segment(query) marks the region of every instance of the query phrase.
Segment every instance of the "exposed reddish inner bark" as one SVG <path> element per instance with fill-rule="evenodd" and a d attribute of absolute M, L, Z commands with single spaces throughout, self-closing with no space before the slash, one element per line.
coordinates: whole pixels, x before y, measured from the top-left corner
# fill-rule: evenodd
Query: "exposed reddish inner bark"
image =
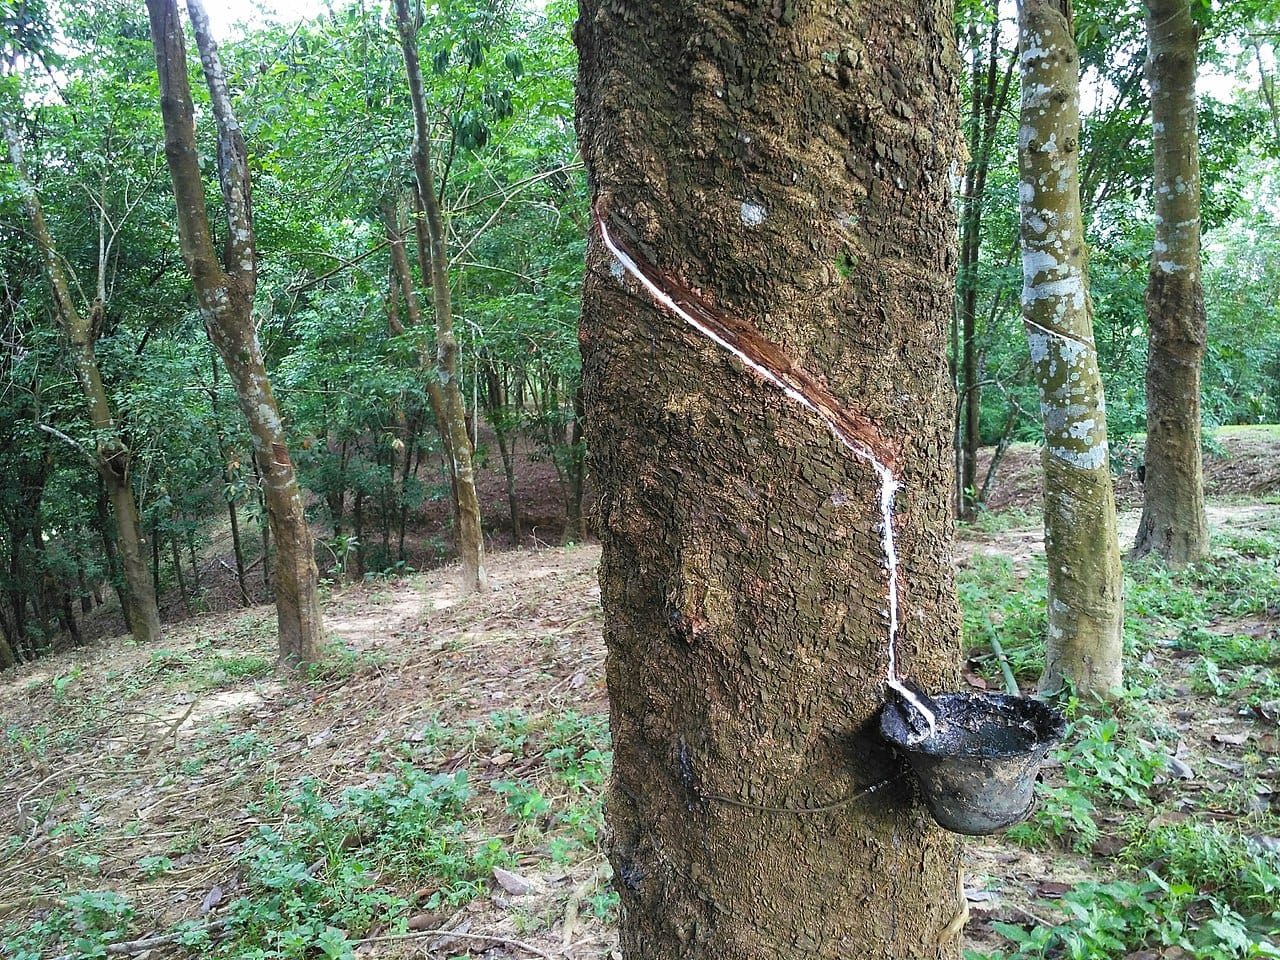
<path fill-rule="evenodd" d="M 754 325 L 741 318 L 725 315 L 713 306 L 705 294 L 692 288 L 681 279 L 656 268 L 635 251 L 616 230 L 609 230 L 608 243 L 619 248 L 632 262 L 649 283 L 669 296 L 676 305 L 706 327 L 717 337 L 818 409 L 823 417 L 848 446 L 863 446 L 877 462 L 896 476 L 895 465 L 898 454 L 870 420 L 843 407 L 820 377 L 797 365 L 780 346 L 766 339 Z M 597 208 L 594 215 L 597 228 L 604 225 L 608 214 Z"/>

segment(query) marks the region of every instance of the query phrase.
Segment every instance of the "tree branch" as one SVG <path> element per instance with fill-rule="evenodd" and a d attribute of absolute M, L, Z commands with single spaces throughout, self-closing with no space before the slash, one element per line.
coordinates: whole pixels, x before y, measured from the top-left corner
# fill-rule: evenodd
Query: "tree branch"
<path fill-rule="evenodd" d="M 98 458 L 78 441 L 59 430 L 46 424 L 37 422 L 35 426 L 40 430 L 60 440 L 72 448 L 87 460 L 90 465 L 96 472 L 100 470 Z"/>
<path fill-rule="evenodd" d="M 256 281 L 256 256 L 254 244 L 250 182 L 247 160 L 247 150 L 241 126 L 235 116 L 225 74 L 202 0 L 187 0 L 187 5 L 214 112 L 217 130 L 219 172 L 228 229 L 223 265 L 224 269 L 241 282 L 247 295 L 252 296 Z"/>

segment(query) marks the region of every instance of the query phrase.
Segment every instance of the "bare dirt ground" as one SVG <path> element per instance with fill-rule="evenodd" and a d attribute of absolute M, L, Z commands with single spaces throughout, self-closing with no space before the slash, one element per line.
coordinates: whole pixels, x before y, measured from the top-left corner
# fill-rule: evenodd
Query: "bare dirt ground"
<path fill-rule="evenodd" d="M 1216 431 L 1211 452 L 1205 456 L 1206 494 L 1211 497 L 1263 497 L 1280 493 L 1280 428 L 1274 425 L 1222 427 Z M 1010 446 L 1000 466 L 987 504 L 992 511 L 1001 512 L 1011 508 L 1038 509 L 1040 504 L 1040 446 L 1029 443 L 1018 443 Z M 1136 465 L 1142 458 L 1140 441 L 1112 450 L 1118 474 L 1114 484 L 1120 509 L 1141 509 L 1143 487 L 1137 478 Z M 984 476 L 991 449 L 979 457 L 979 476 Z"/>
<path fill-rule="evenodd" d="M 460 595 L 450 567 L 335 590 L 325 603 L 328 627 L 346 651 L 334 672 L 314 679 L 279 678 L 270 669 L 274 615 L 269 606 L 197 617 L 171 629 L 161 649 L 142 649 L 117 638 L 0 674 L 0 922 L 40 922 L 69 891 L 90 887 L 125 892 L 139 906 L 133 937 L 170 928 L 178 920 L 206 923 L 242 891 L 244 845 L 265 827 L 284 828 L 292 817 L 288 807 L 264 813 L 261 798 L 314 776 L 331 791 L 374 783 L 386 774 L 371 757 L 409 757 L 443 773 L 466 768 L 480 785 L 520 772 L 535 777 L 546 761 L 535 735 L 519 755 L 494 745 L 483 732 L 487 719 L 508 710 L 529 718 L 606 714 L 596 547 L 589 546 L 493 552 L 489 562 L 496 590 L 481 597 Z M 482 894 L 456 910 L 425 909 L 410 918 L 411 930 L 451 929 L 459 935 L 375 940 L 357 946 L 361 957 L 450 956 L 605 958 L 617 948 L 613 929 L 582 905 L 609 882 L 598 843 L 564 863 L 529 847 L 514 869 L 529 884 L 517 896 L 494 878 Z M 966 841 L 971 948 L 988 949 L 998 942 L 990 923 L 1039 917 L 1038 899 L 1105 871 L 1106 849 L 1086 855 L 1033 853 L 997 839 Z M 1189 765 L 1205 772 L 1185 788 L 1211 808 L 1217 771 L 1230 770 L 1245 751 L 1276 750 L 1275 742 L 1262 743 L 1230 703 L 1208 705 L 1183 687 L 1184 697 L 1169 704 L 1171 721 L 1183 731 Z M 1273 435 L 1224 440 L 1231 456 L 1208 471 L 1217 489 L 1239 494 L 1273 493 L 1280 475 L 1280 441 Z M 1042 549 L 1038 521 L 1029 517 L 995 534 L 968 533 L 958 562 L 986 551 L 1025 561 Z M 1211 506 L 1211 521 L 1243 530 L 1280 529 L 1280 506 L 1218 500 Z M 999 494 L 1005 506 L 1032 504 L 1039 479 L 1012 453 Z M 473 829 L 518 839 L 523 825 L 493 800 Z M 476 731 L 472 737 L 433 745 L 434 730 Z M 160 854 L 172 861 L 160 875 L 144 867 Z M 1164 667 L 1188 675 L 1192 662 L 1170 658 Z M 1252 625 L 1275 634 L 1275 622 Z M 1227 468 L 1239 455 L 1241 475 Z"/>

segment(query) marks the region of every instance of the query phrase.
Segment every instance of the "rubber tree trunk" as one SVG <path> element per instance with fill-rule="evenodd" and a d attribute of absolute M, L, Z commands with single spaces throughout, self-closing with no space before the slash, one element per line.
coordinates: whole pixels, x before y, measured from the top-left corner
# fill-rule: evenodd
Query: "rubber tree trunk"
<path fill-rule="evenodd" d="M 131 454 L 118 429 L 96 359 L 94 346 L 97 312 L 101 310 L 101 302 L 96 300 L 88 317 L 76 306 L 44 218 L 42 205 L 25 172 L 19 134 L 8 118 L 1 116 L 10 159 L 17 175 L 32 233 L 41 252 L 54 303 L 54 314 L 66 339 L 69 361 L 86 403 L 97 441 L 89 456 L 102 479 L 111 504 L 115 525 L 115 537 L 125 581 L 121 595 L 125 618 L 134 639 L 139 642 L 159 641 L 162 631 L 156 594 L 147 566 L 147 549 L 130 476 Z"/>
<path fill-rule="evenodd" d="M 516 440 L 518 435 L 514 428 L 517 420 L 505 388 L 505 377 L 500 372 L 496 361 L 486 357 L 484 364 L 485 387 L 484 391 L 486 414 L 494 431 L 503 465 L 513 544 L 518 547 L 522 543 L 523 537 L 514 461 Z"/>
<path fill-rule="evenodd" d="M 975 7 L 971 13 L 975 20 L 969 24 L 970 96 L 967 136 L 969 157 L 961 184 L 960 229 L 960 257 L 957 288 L 958 333 L 961 356 L 959 366 L 961 393 L 959 435 L 960 445 L 960 479 L 957 499 L 960 516 L 972 520 L 983 500 L 978 483 L 978 455 L 980 444 L 981 370 L 977 315 L 979 268 L 988 177 L 999 122 L 1004 113 L 1010 92 L 1014 61 L 1002 48 L 998 0 L 994 0 L 987 6 Z M 981 25 L 976 21 L 979 16 L 986 21 Z M 984 39 L 981 33 L 982 25 L 987 31 Z"/>
<path fill-rule="evenodd" d="M 1200 392 L 1201 368 L 1206 346 L 1206 322 L 1200 263 L 1200 190 L 1195 83 L 1199 28 L 1192 18 L 1188 0 L 1147 0 L 1148 76 L 1151 91 L 1154 150 L 1155 236 L 1145 300 L 1149 331 L 1144 506 L 1134 546 L 1134 555 L 1160 554 L 1176 565 L 1194 561 L 1206 555 L 1209 538 L 1205 506 L 1201 447 Z"/>
<path fill-rule="evenodd" d="M 445 396 L 427 342 L 418 332 L 418 362 L 420 371 L 425 375 L 425 390 L 441 441 L 442 449 L 450 475 L 451 507 L 454 519 L 461 530 L 460 502 L 461 498 L 453 453 L 454 436 L 449 427 Z M 409 328 L 419 331 L 423 329 L 421 306 L 416 292 L 399 222 L 399 215 L 391 204 L 385 204 L 382 210 L 391 263 L 391 282 L 403 298 Z M 399 319 L 398 312 L 388 314 L 389 328 L 393 336 L 403 335 L 407 330 Z M 469 459 L 470 447 L 466 452 Z M 424 244 L 423 251 L 429 248 Z"/>
<path fill-rule="evenodd" d="M 252 316 L 256 279 L 256 258 L 246 146 L 231 105 L 227 83 L 203 7 L 197 0 L 187 1 L 210 95 L 218 134 L 218 168 L 228 232 L 221 262 L 215 251 L 206 211 L 203 181 L 198 162 L 193 109 L 182 29 L 175 0 L 146 0 L 158 68 L 166 152 L 176 198 L 180 245 L 195 287 L 199 310 L 212 344 L 224 362 L 253 441 L 255 463 L 261 479 L 270 532 L 276 543 L 274 579 L 281 664 L 289 668 L 323 658 L 324 632 L 317 591 L 318 577 L 313 547 L 279 409 L 273 395 Z"/>
<path fill-rule="evenodd" d="M 1066 0 L 1020 0 L 1019 23 L 1022 102 L 1019 135 L 1021 239 L 1024 280 L 1022 308 L 1034 373 L 1039 390 L 1046 442 L 1043 455 L 1046 552 L 1048 568 L 1048 637 L 1041 691 L 1057 692 L 1068 680 L 1082 696 L 1107 697 L 1121 687 L 1123 599 L 1116 512 L 1109 461 L 1104 398 L 1093 334 L 1079 189 L 1079 65 Z"/>
<path fill-rule="evenodd" d="M 902 672 L 934 690 L 954 683 L 958 656 L 957 612 L 950 560 L 951 403 L 944 343 L 953 294 L 954 248 L 948 174 L 957 142 L 950 4 L 933 0 L 789 3 L 728 8 L 715 0 L 583 0 L 575 35 L 579 52 L 578 123 L 594 214 L 581 324 L 588 447 L 601 496 L 602 586 L 615 765 L 607 802 L 612 861 L 622 902 L 621 945 L 626 960 L 958 957 L 958 843 L 929 820 L 905 780 L 826 812 L 785 812 L 839 802 L 898 770 L 874 729 L 887 669 L 886 572 L 878 524 L 880 481 L 803 403 L 825 404 L 892 462 L 903 487 L 897 518 L 906 617 L 897 651 Z M 752 360 L 746 365 L 689 324 L 676 309 L 709 318 Z M 790 396 L 760 371 L 801 384 Z"/>
<path fill-rule="evenodd" d="M 473 590 L 484 590 L 488 587 L 480 509 L 476 488 L 471 443 L 467 433 L 467 417 L 457 369 L 457 341 L 454 332 L 448 269 L 447 241 L 440 199 L 437 193 L 431 154 L 431 134 L 419 61 L 416 31 L 407 0 L 393 0 L 413 112 L 415 134 L 412 151 L 417 195 L 422 206 L 427 237 L 428 262 L 423 264 L 424 278 L 429 275 L 436 336 L 437 358 L 436 370 L 444 401 L 444 429 L 448 432 L 452 474 L 456 478 L 457 546 L 463 569 L 464 585 Z"/>

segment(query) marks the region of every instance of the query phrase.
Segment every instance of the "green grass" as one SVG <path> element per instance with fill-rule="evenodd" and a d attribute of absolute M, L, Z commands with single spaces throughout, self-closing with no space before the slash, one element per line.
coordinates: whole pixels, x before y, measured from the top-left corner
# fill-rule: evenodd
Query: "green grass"
<path fill-rule="evenodd" d="M 993 680 L 1000 676 L 999 665 L 989 642 L 993 632 L 997 635 L 1016 677 L 1021 681 L 1035 681 L 1043 666 L 1043 641 L 1047 628 L 1044 599 L 1047 589 L 1043 557 L 1034 558 L 1025 569 L 1025 576 L 1021 576 L 1012 560 L 1005 556 L 981 554 L 974 557 L 969 565 L 958 572 L 957 583 L 963 619 L 963 632 L 966 649 L 982 674 Z"/>
<path fill-rule="evenodd" d="M 509 709 L 452 729 L 433 716 L 398 758 L 394 751 L 371 760 L 369 785 L 335 788 L 312 776 L 290 786 L 269 777 L 258 782 L 245 813 L 259 824 L 240 847 L 236 866 L 244 881 L 237 898 L 220 912 L 231 924 L 217 938 L 199 922 L 170 930 L 193 955 L 224 959 L 293 960 L 354 957 L 352 942 L 376 927 L 386 933 L 404 932 L 408 918 L 423 911 L 452 910 L 489 891 L 495 866 L 539 870 L 529 864 L 568 865 L 599 854 L 603 828 L 603 790 L 612 762 L 606 718 L 568 710 L 537 715 Z M 103 956 L 106 945 L 135 936 L 144 921 L 132 902 L 108 890 L 84 889 L 62 899 L 43 922 L 24 928 L 12 923 L 0 930 L 0 955 L 26 960 L 68 952 L 85 957 Z M 223 725 L 194 745 L 182 762 L 232 771 L 261 770 L 271 746 L 256 730 L 235 731 Z M 194 826 L 130 867 L 139 881 L 163 884 L 183 855 L 202 849 L 210 837 Z M 95 828 L 91 810 L 60 831 L 80 839 L 62 858 L 84 886 L 99 883 L 106 864 L 89 841 Z M 601 918 L 614 916 L 617 895 L 603 888 L 584 901 L 584 909 Z M 441 757 L 460 748 L 471 760 L 465 768 L 440 773 Z M 521 774 L 503 775 L 506 766 L 521 766 Z M 531 930 L 543 921 L 528 917 Z"/>
<path fill-rule="evenodd" d="M 1223 425 L 1216 428 L 1215 434 L 1219 437 L 1253 437 L 1280 440 L 1280 424 L 1239 424 L 1235 425 Z"/>
<path fill-rule="evenodd" d="M 999 511 L 981 510 L 972 521 L 958 521 L 957 525 L 960 529 L 988 535 L 1001 533 L 1024 528 L 1037 528 L 1044 522 L 1040 510 L 1013 507 Z"/>
<path fill-rule="evenodd" d="M 1052 754 L 1057 764 L 1038 788 L 1040 804 L 1030 819 L 1007 833 L 1010 841 L 1041 850 L 1064 848 L 1088 854 L 1104 836 L 1124 845 L 1111 882 L 1081 884 L 1040 908 L 1057 919 L 1032 925 L 994 924 L 1011 942 L 1008 951 L 967 955 L 976 960 L 1012 958 L 1117 958 L 1172 955 L 1197 960 L 1280 956 L 1280 857 L 1249 837 L 1280 834 L 1280 816 L 1256 810 L 1254 777 L 1274 771 L 1275 759 L 1249 754 L 1237 782 L 1213 797 L 1216 811 L 1239 819 L 1232 823 L 1179 821 L 1176 788 L 1165 781 L 1179 734 L 1161 724 L 1157 701 L 1169 692 L 1171 680 L 1142 661 L 1156 647 L 1185 651 L 1191 688 L 1201 697 L 1225 700 L 1231 707 L 1280 698 L 1280 645 L 1267 625 L 1280 610 L 1280 531 L 1219 533 L 1209 559 L 1176 571 L 1153 559 L 1126 565 L 1126 670 L 1131 688 L 1115 707 L 1116 718 L 1075 713 L 1065 743 Z M 989 637 L 996 632 L 1019 680 L 1026 684 L 1040 672 L 1046 624 L 1042 608 L 1047 591 L 1043 557 L 1018 566 L 1004 557 L 979 555 L 957 576 L 967 644 L 978 672 L 993 679 L 999 676 Z"/>

